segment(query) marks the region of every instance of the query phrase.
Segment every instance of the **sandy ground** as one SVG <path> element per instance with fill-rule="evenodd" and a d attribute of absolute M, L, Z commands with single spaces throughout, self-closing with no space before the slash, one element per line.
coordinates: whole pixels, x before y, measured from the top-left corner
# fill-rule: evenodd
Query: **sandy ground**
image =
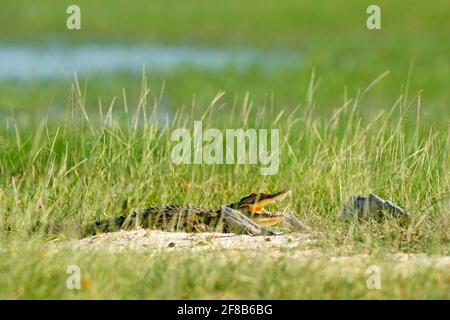
<path fill-rule="evenodd" d="M 258 236 L 238 235 L 226 233 L 200 233 L 168 232 L 157 230 L 151 230 L 141 229 L 133 231 L 121 231 L 110 233 L 102 234 L 79 240 L 75 245 L 79 248 L 93 250 L 106 250 L 110 252 L 121 252 L 129 250 L 146 251 L 168 251 L 189 250 L 193 251 L 230 250 L 247 250 L 252 251 L 292 249 L 310 247 L 314 247 L 315 241 L 309 235 L 300 233 L 271 236 Z"/>
<path fill-rule="evenodd" d="M 132 251 L 149 252 L 177 252 L 181 251 L 200 252 L 226 251 L 232 253 L 243 253 L 250 255 L 265 254 L 275 258 L 281 256 L 308 261 L 320 261 L 327 260 L 333 263 L 345 264 L 349 263 L 354 264 L 365 263 L 372 258 L 368 255 L 336 256 L 324 253 L 317 247 L 316 242 L 312 234 L 304 233 L 292 233 L 273 236 L 254 236 L 219 233 L 190 233 L 140 229 L 133 231 L 124 231 L 102 234 L 78 240 L 53 244 L 60 248 L 66 245 L 82 250 L 93 251 L 104 251 L 112 253 Z M 415 266 L 419 264 L 425 266 L 435 266 L 444 268 L 450 271 L 450 256 L 429 256 L 425 254 L 414 254 L 398 253 L 385 255 L 381 258 L 388 262 L 392 262 L 401 266 Z"/>

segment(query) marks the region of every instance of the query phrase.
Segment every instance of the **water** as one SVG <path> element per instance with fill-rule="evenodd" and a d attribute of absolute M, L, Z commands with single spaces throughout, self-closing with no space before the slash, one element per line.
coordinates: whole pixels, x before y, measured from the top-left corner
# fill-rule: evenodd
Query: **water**
<path fill-rule="evenodd" d="M 146 71 L 171 72 L 183 67 L 216 70 L 232 67 L 243 70 L 253 67 L 259 67 L 269 72 L 281 67 L 297 67 L 300 63 L 300 55 L 295 52 L 275 51 L 267 52 L 250 49 L 226 49 L 206 47 L 187 46 L 137 45 L 111 44 L 87 44 L 72 46 L 62 44 L 41 46 L 0 44 L 0 80 L 43 80 L 67 78 L 72 78 L 75 73 L 79 75 L 103 74 L 119 72 L 140 73 L 145 65 Z"/>

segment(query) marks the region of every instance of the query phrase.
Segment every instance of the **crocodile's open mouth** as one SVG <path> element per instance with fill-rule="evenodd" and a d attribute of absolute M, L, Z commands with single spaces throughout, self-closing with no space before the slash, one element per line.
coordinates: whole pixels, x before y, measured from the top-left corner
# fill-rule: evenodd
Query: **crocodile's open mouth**
<path fill-rule="evenodd" d="M 254 193 L 240 200 L 239 204 L 241 208 L 244 207 L 248 208 L 253 214 L 269 214 L 264 207 L 283 200 L 292 193 L 290 190 L 284 190 L 279 192 L 270 194 L 262 193 Z"/>

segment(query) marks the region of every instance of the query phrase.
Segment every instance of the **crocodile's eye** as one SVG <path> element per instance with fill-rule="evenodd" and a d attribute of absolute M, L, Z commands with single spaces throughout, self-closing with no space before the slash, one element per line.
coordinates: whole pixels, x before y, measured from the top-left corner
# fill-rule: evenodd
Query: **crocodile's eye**
<path fill-rule="evenodd" d="M 243 199 L 245 199 L 252 200 L 258 198 L 258 194 L 254 193 L 253 193 L 248 196 Z"/>

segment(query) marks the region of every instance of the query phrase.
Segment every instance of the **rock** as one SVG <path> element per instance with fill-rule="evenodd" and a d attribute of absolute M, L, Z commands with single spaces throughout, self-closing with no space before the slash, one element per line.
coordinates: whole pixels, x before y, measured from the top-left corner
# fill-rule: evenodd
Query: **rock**
<path fill-rule="evenodd" d="M 342 218 L 346 220 L 352 219 L 356 215 L 360 218 L 366 218 L 370 217 L 377 218 L 382 218 L 386 213 L 396 217 L 410 217 L 410 214 L 405 210 L 396 204 L 389 200 L 385 200 L 379 197 L 374 194 L 369 194 L 367 197 L 359 195 L 350 197 L 344 206 L 342 213 Z"/>

